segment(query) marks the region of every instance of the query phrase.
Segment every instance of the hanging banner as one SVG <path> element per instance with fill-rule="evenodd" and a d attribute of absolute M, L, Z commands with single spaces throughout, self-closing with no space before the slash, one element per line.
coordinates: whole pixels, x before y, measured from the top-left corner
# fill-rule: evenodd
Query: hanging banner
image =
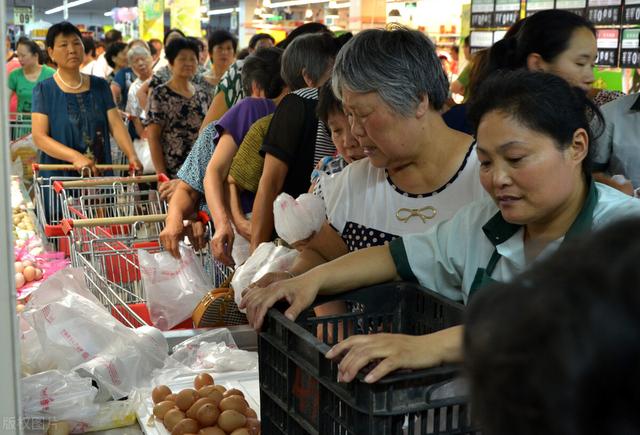
<path fill-rule="evenodd" d="M 139 0 L 138 5 L 138 12 L 140 28 L 140 37 L 148 42 L 151 39 L 158 39 L 162 41 L 164 37 L 164 0 Z"/>
<path fill-rule="evenodd" d="M 201 23 L 200 14 L 201 0 L 172 0 L 170 7 L 170 24 L 171 28 L 176 28 L 180 29 L 188 36 L 193 36 L 197 37 L 201 36 Z"/>

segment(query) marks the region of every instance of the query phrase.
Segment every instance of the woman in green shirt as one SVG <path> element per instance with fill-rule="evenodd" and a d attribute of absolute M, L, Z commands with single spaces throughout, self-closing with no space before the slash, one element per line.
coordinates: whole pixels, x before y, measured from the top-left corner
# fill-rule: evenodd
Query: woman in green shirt
<path fill-rule="evenodd" d="M 17 42 L 16 54 L 22 67 L 13 70 L 9 76 L 8 83 L 8 87 L 17 95 L 18 99 L 17 112 L 29 115 L 21 115 L 17 120 L 26 127 L 15 130 L 12 134 L 12 139 L 16 139 L 30 132 L 26 125 L 30 125 L 31 121 L 31 109 L 33 89 L 37 83 L 53 76 L 55 70 L 47 66 L 40 63 L 42 55 L 39 46 L 32 40 L 26 38 L 22 38 Z"/>

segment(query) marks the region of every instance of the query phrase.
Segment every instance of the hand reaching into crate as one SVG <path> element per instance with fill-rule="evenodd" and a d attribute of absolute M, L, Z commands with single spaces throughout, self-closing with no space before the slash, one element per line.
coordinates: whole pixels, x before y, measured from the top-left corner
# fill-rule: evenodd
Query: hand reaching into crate
<path fill-rule="evenodd" d="M 329 350 L 326 355 L 327 359 L 340 360 L 338 382 L 350 382 L 355 378 L 359 371 L 372 362 L 376 366 L 365 376 L 364 381 L 368 383 L 374 383 L 388 374 L 399 369 L 420 369 L 432 367 L 448 362 L 458 362 L 462 360 L 462 326 L 456 326 L 435 333 L 419 336 L 386 333 L 367 335 L 354 335 L 339 343 Z"/>

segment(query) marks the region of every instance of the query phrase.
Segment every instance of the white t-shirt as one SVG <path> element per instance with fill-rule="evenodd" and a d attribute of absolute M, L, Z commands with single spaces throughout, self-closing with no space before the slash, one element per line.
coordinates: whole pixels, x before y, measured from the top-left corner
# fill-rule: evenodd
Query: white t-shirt
<path fill-rule="evenodd" d="M 474 143 L 470 148 L 460 168 L 447 184 L 436 191 L 417 195 L 403 192 L 392 184 L 386 170 L 372 166 L 368 158 L 363 159 L 350 164 L 339 173 L 331 175 L 322 174 L 320 180 L 320 190 L 325 202 L 328 221 L 342 237 L 350 251 L 385 244 L 400 236 L 423 232 L 435 225 L 449 219 L 462 207 L 486 195 L 479 181 L 479 164 Z"/>
<path fill-rule="evenodd" d="M 104 53 L 97 57 L 93 70 L 93 75 L 103 78 L 106 78 L 113 70 L 108 64 L 105 57 Z"/>
<path fill-rule="evenodd" d="M 91 61 L 81 68 L 81 72 L 88 75 L 97 75 L 95 71 L 96 69 L 97 61 L 95 60 L 91 60 Z"/>

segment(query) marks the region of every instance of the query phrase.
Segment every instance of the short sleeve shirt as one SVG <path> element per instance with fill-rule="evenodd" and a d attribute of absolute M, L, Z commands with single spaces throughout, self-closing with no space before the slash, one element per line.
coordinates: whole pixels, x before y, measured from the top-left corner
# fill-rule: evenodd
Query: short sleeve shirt
<path fill-rule="evenodd" d="M 55 140 L 94 159 L 98 163 L 107 164 L 111 163 L 111 158 L 107 112 L 115 107 L 109 86 L 105 80 L 94 76 L 88 76 L 90 81 L 90 87 L 88 91 L 77 93 L 65 93 L 58 86 L 53 77 L 38 83 L 34 88 L 32 100 L 32 112 L 47 115 L 49 123 L 49 135 Z M 67 163 L 41 152 L 39 162 L 43 163 L 58 164 Z"/>
<path fill-rule="evenodd" d="M 420 284 L 449 298 L 467 303 L 471 286 L 478 268 L 486 268 L 495 249 L 501 256 L 491 276 L 496 281 L 507 282 L 526 269 L 524 238 L 524 228 L 507 222 L 502 219 L 497 207 L 489 197 L 469 204 L 459 211 L 452 219 L 440 223 L 423 233 L 404 236 L 392 242 L 390 248 L 399 276 L 407 280 L 417 280 Z M 608 186 L 592 182 L 587 201 L 574 225 L 581 221 L 582 226 L 586 231 L 598 229 L 618 219 L 633 216 L 640 217 L 640 200 L 624 194 Z M 548 245 L 537 258 L 541 260 L 556 250 L 564 239 L 563 237 Z M 589 198 L 594 192 L 593 206 L 588 206 Z"/>
<path fill-rule="evenodd" d="M 328 222 L 341 236 L 350 251 L 385 244 L 400 236 L 416 233 L 421 233 L 436 225 L 449 219 L 464 206 L 487 195 L 479 183 L 479 163 L 474 145 L 472 144 L 458 170 L 445 185 L 435 191 L 422 194 L 409 194 L 395 186 L 384 168 L 375 168 L 367 158 L 352 163 L 335 176 L 321 176 L 319 184 L 326 206 Z"/>
<path fill-rule="evenodd" d="M 200 89 L 196 86 L 194 95 L 189 99 L 172 90 L 168 85 L 164 83 L 153 90 L 149 102 L 149 109 L 147 115 L 146 124 L 156 124 L 161 126 L 162 130 L 160 140 L 163 152 L 168 176 L 175 177 L 197 138 L 201 124 L 207 112 L 211 99 L 210 95 Z"/>
<path fill-rule="evenodd" d="M 310 186 L 310 176 L 317 162 L 324 156 L 316 153 L 316 144 L 320 126 L 315 111 L 318 100 L 318 90 L 314 88 L 305 88 L 289 94 L 283 98 L 274 115 L 261 150 L 263 156 L 268 153 L 282 161 L 288 166 L 288 172 L 284 182 L 283 191 L 295 197 L 308 191 Z M 333 155 L 335 149 L 327 154 Z"/>
<path fill-rule="evenodd" d="M 8 78 L 8 88 L 17 93 L 18 99 L 17 112 L 26 113 L 31 113 L 33 90 L 37 83 L 53 76 L 55 70 L 45 65 L 43 65 L 40 74 L 34 82 L 27 79 L 22 68 L 15 69 L 10 74 Z"/>
<path fill-rule="evenodd" d="M 225 102 L 228 108 L 232 107 L 240 100 L 244 97 L 244 91 L 242 85 L 241 72 L 244 61 L 242 60 L 236 60 L 223 75 L 217 87 L 216 94 L 220 92 L 224 93 Z"/>
<path fill-rule="evenodd" d="M 132 83 L 136 80 L 136 76 L 132 69 L 128 67 L 123 68 L 116 73 L 113 80 L 114 83 L 118 84 L 121 90 L 121 99 L 120 103 L 118 107 L 123 110 L 127 107 L 128 95 L 129 89 Z"/>
<path fill-rule="evenodd" d="M 257 192 L 264 165 L 264 159 L 260 154 L 260 149 L 265 138 L 270 124 L 273 117 L 273 113 L 260 119 L 253 124 L 246 135 L 233 159 L 230 169 L 230 174 L 234 179 L 239 188 L 252 192 Z"/>

